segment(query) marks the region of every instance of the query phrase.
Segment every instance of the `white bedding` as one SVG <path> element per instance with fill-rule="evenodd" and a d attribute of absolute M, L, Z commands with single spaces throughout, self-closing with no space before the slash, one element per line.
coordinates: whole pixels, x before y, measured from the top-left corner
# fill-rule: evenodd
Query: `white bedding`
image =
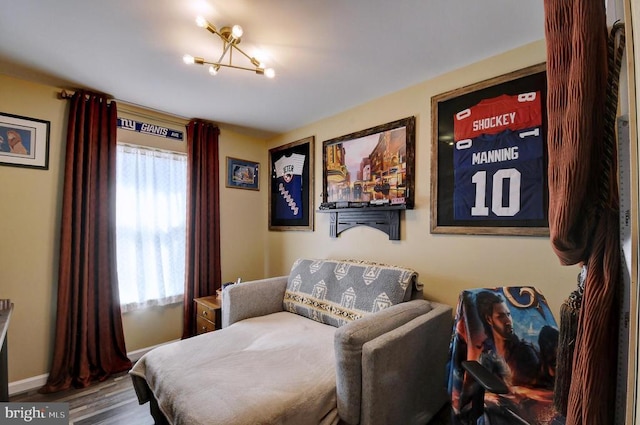
<path fill-rule="evenodd" d="M 130 373 L 145 379 L 169 422 L 175 425 L 219 424 L 238 425 L 277 424 L 305 425 L 310 424 L 337 424 L 335 361 L 333 337 L 337 329 L 288 312 L 281 312 L 238 322 L 225 329 L 208 333 L 152 350 L 138 361 Z M 143 402 L 144 394 L 138 393 Z"/>

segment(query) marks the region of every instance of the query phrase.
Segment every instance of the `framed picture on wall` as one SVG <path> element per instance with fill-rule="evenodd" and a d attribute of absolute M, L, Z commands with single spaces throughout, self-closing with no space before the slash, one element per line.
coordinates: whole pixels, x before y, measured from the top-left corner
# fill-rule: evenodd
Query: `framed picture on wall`
<path fill-rule="evenodd" d="M 226 157 L 227 164 L 226 167 L 226 173 L 227 177 L 226 182 L 226 187 L 242 189 L 259 190 L 259 163 L 230 157 Z"/>
<path fill-rule="evenodd" d="M 9 114 L 0 112 L 0 165 L 23 167 L 42 169 L 48 169 L 49 144 L 50 122 L 38 119 Z"/>
<path fill-rule="evenodd" d="M 269 230 L 284 231 L 288 230 L 307 231 L 313 231 L 313 198 L 314 182 L 313 178 L 314 162 L 314 135 L 306 138 L 281 146 L 269 150 L 270 177 L 269 194 Z"/>
<path fill-rule="evenodd" d="M 323 202 L 328 204 L 345 205 L 400 205 L 410 209 L 414 207 L 415 116 L 402 119 L 339 137 L 323 142 Z"/>
<path fill-rule="evenodd" d="M 432 117 L 431 212 L 431 233 L 521 235 L 548 235 L 547 145 L 546 140 L 547 119 L 546 114 L 546 64 L 540 64 L 435 96 L 431 99 Z"/>

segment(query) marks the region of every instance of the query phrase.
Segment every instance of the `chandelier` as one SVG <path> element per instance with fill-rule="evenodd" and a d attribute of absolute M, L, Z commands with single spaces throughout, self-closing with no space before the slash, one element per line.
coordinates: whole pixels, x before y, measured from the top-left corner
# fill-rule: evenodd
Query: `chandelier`
<path fill-rule="evenodd" d="M 272 78 L 275 76 L 275 71 L 271 68 L 267 68 L 257 59 L 244 52 L 239 46 L 243 32 L 241 25 L 235 25 L 232 27 L 223 27 L 219 30 L 212 24 L 202 17 L 197 17 L 196 24 L 201 27 L 205 28 L 211 33 L 218 36 L 223 41 L 223 50 L 218 60 L 215 62 L 208 61 L 201 57 L 195 57 L 187 54 L 183 56 L 183 61 L 187 64 L 209 65 L 209 74 L 216 75 L 221 67 L 233 68 L 255 72 L 257 74 Z M 238 65 L 233 63 L 233 52 L 236 51 L 248 59 L 252 67 Z M 225 56 L 228 60 L 223 63 Z"/>

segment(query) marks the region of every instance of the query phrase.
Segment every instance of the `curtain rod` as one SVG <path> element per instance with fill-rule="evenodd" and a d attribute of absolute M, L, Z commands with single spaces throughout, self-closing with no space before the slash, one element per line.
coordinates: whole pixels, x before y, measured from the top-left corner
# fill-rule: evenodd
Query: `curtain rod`
<path fill-rule="evenodd" d="M 151 109 L 135 104 L 120 100 L 115 99 L 111 96 L 105 95 L 110 100 L 116 101 L 118 105 L 118 110 L 131 115 L 146 119 L 150 119 L 168 124 L 180 126 L 181 128 L 186 126 L 191 119 L 180 116 L 167 114 L 167 113 Z M 63 89 L 59 94 L 60 99 L 70 99 L 75 93 L 75 91 L 67 90 Z M 167 117 L 153 116 L 155 115 L 145 113 L 144 111 L 149 111 L 164 115 L 171 115 Z"/>
<path fill-rule="evenodd" d="M 59 96 L 62 99 L 68 99 L 72 98 L 75 93 L 75 91 L 73 91 L 64 89 L 60 91 Z M 115 99 L 111 96 L 103 93 L 95 93 L 106 97 L 108 101 L 114 100 Z"/>

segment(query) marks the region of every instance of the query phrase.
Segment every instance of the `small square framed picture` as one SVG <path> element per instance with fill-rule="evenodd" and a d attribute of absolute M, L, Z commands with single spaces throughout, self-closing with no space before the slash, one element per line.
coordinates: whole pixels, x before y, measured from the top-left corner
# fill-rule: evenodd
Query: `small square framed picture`
<path fill-rule="evenodd" d="M 0 113 L 0 165 L 23 167 L 42 169 L 48 169 L 48 158 L 49 142 L 50 122 L 38 119 L 4 113 Z"/>
<path fill-rule="evenodd" d="M 259 190 L 259 164 L 260 163 L 231 157 L 226 157 L 227 166 L 226 171 L 227 176 L 226 183 L 226 187 L 233 188 L 255 190 Z"/>

